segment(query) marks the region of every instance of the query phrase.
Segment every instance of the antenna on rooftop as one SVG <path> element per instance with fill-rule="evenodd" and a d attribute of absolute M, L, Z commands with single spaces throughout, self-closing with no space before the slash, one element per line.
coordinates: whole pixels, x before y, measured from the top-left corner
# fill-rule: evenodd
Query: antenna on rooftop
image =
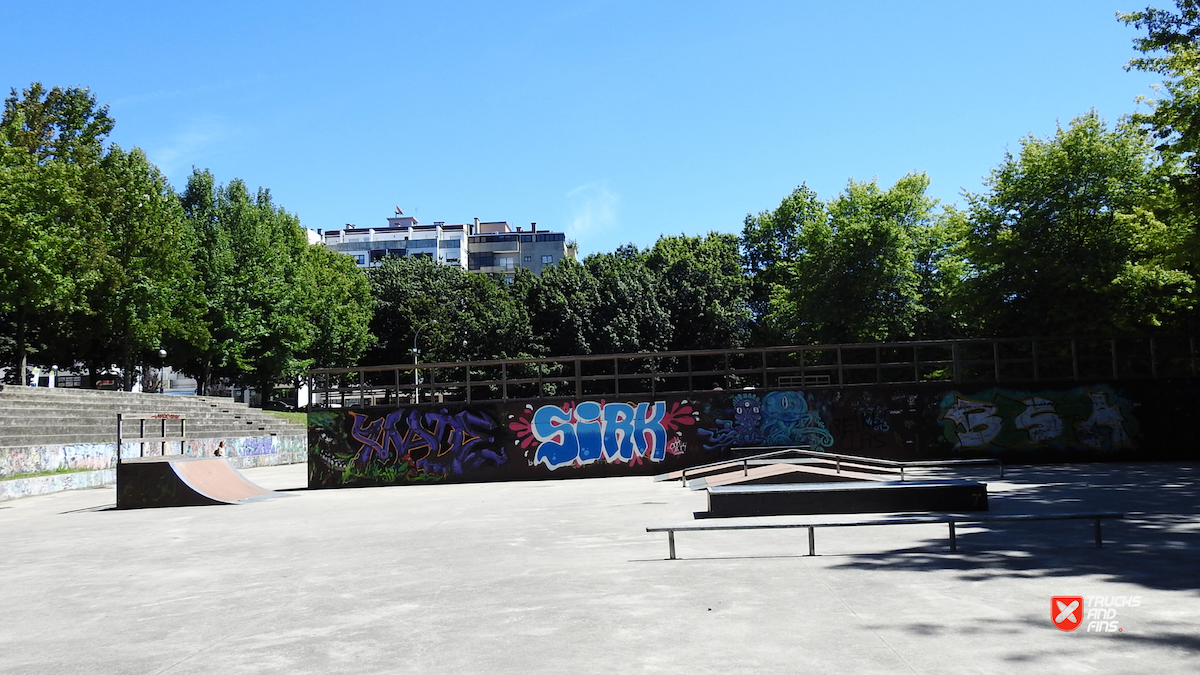
<path fill-rule="evenodd" d="M 395 208 L 396 214 L 399 215 L 403 215 L 403 213 L 400 207 L 397 205 Z"/>

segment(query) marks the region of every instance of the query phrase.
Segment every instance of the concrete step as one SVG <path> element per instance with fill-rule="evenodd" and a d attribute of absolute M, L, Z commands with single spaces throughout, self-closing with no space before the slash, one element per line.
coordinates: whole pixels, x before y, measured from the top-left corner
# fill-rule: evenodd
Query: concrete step
<path fill-rule="evenodd" d="M 60 434 L 92 434 L 99 433 L 115 435 L 117 431 L 116 424 L 97 424 L 65 421 L 60 423 L 50 424 L 32 424 L 0 426 L 0 439 L 21 436 L 34 436 L 47 433 Z M 271 422 L 210 420 L 196 423 L 189 422 L 184 428 L 187 434 L 211 431 L 243 431 L 247 429 L 273 430 L 302 432 L 306 427 Z M 135 424 L 124 424 L 121 433 L 128 438 L 140 435 L 157 436 L 164 434 L 164 428 L 158 424 L 146 425 L 144 429 Z M 179 435 L 181 426 L 175 421 L 165 426 L 166 435 Z"/>
<path fill-rule="evenodd" d="M 225 403 L 244 406 L 244 403 L 235 403 L 228 397 L 181 395 L 172 395 L 152 393 L 108 391 L 68 388 L 41 388 L 4 386 L 0 391 L 0 398 L 36 398 L 40 400 L 53 399 L 70 399 L 89 398 L 95 400 L 121 400 L 128 401 L 173 399 L 187 401 L 201 401 L 213 403 Z"/>
<path fill-rule="evenodd" d="M 132 416 L 159 414 L 178 415 L 186 419 L 186 435 L 191 438 L 245 437 L 259 435 L 304 435 L 306 426 L 225 398 L 101 391 L 18 387 L 0 387 L 0 447 L 8 448 L 47 445 L 102 443 L 115 441 L 117 413 Z M 140 425 L 138 420 L 126 420 L 123 425 L 124 437 L 137 437 Z M 148 436 L 159 436 L 162 426 L 157 420 L 145 420 L 145 429 Z M 179 434 L 178 421 L 167 420 L 167 437 Z"/>
<path fill-rule="evenodd" d="M 117 414 L 123 414 L 127 419 L 133 416 L 145 416 L 158 414 L 177 415 L 190 419 L 243 418 L 252 418 L 285 421 L 286 418 L 268 413 L 244 410 L 196 409 L 179 409 L 149 408 L 143 409 L 119 408 L 111 410 L 63 406 L 49 407 L 28 406 L 8 407 L 0 406 L 0 414 L 6 419 L 70 418 L 111 420 L 115 423 Z"/>

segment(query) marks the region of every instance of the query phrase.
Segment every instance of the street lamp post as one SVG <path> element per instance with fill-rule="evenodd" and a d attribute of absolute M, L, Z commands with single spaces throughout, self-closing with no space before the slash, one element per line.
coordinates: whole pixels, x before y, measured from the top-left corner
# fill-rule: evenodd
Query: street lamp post
<path fill-rule="evenodd" d="M 166 350 L 161 348 L 158 352 L 160 359 L 160 381 L 159 385 L 160 389 L 160 394 L 165 393 L 165 358 L 167 354 Z"/>
<path fill-rule="evenodd" d="M 414 403 L 420 403 L 419 392 L 419 371 L 416 366 L 419 362 L 418 338 L 420 331 L 427 327 L 437 323 L 437 319 L 432 319 L 416 329 L 414 333 L 413 351 L 414 365 Z"/>

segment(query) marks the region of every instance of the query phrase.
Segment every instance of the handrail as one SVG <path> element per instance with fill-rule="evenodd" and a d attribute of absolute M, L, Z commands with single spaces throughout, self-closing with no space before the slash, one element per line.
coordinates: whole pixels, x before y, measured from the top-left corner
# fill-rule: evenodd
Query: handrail
<path fill-rule="evenodd" d="M 948 460 L 893 460 L 815 451 L 796 448 L 791 451 L 808 456 L 827 458 L 835 458 L 835 463 L 838 467 L 838 473 L 840 473 L 840 461 L 860 462 L 866 464 L 872 463 L 891 468 L 898 468 L 902 480 L 904 480 L 904 468 L 939 467 L 969 465 L 992 464 L 998 465 L 1000 469 L 1000 478 L 1004 478 L 1004 466 L 1001 460 L 997 458 L 979 458 Z M 763 449 L 775 446 L 743 446 L 732 448 L 736 450 L 754 450 Z"/>
<path fill-rule="evenodd" d="M 686 472 L 700 469 L 732 464 L 742 462 L 744 475 L 748 468 L 747 461 L 760 459 L 795 452 L 795 449 L 783 449 L 756 455 L 710 463 L 686 468 L 680 471 L 680 477 L 681 483 L 686 485 Z M 733 448 L 733 450 L 748 449 L 758 449 L 756 448 Z"/>
<path fill-rule="evenodd" d="M 186 436 L 186 417 L 178 414 L 169 413 L 149 414 L 137 414 L 117 413 L 116 418 L 117 435 L 116 446 L 116 464 L 120 465 L 122 461 L 123 442 L 139 442 L 139 457 L 145 457 L 145 443 L 162 443 L 162 454 L 166 456 L 166 443 L 180 442 L 181 454 L 186 454 L 186 443 L 192 439 Z M 139 421 L 139 434 L 137 438 L 123 438 L 123 425 L 124 421 Z M 145 437 L 147 420 L 160 422 L 160 436 Z M 179 422 L 179 436 L 167 436 L 167 420 Z"/>
<path fill-rule="evenodd" d="M 894 460 L 816 451 L 812 450 L 810 446 L 802 446 L 780 449 L 776 446 L 735 446 L 731 450 L 740 451 L 771 450 L 768 452 L 689 467 L 680 471 L 680 483 L 687 487 L 687 473 L 718 466 L 742 464 L 743 475 L 747 475 L 749 463 L 756 461 L 787 454 L 796 454 L 828 460 L 832 459 L 837 473 L 841 473 L 842 463 L 867 465 L 868 468 L 886 468 L 897 469 L 901 480 L 906 480 L 905 473 L 906 468 L 994 464 L 1000 467 L 1000 478 L 1004 478 L 1004 465 L 1000 459 L 986 458 L 979 458 L 952 460 L 918 460 L 912 461 Z"/>

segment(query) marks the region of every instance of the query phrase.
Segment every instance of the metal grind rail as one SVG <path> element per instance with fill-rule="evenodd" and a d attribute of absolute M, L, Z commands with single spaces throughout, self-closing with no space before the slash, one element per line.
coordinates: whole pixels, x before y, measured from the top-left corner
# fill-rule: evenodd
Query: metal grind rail
<path fill-rule="evenodd" d="M 750 466 L 780 463 L 800 463 L 804 460 L 786 460 L 787 455 L 799 455 L 806 458 L 816 458 L 826 460 L 834 464 L 836 473 L 841 473 L 843 466 L 847 468 L 885 469 L 897 472 L 901 480 L 906 480 L 905 468 L 925 468 L 979 465 L 997 465 L 1000 470 L 1000 478 L 1004 478 L 1004 466 L 1000 459 L 981 458 L 977 459 L 901 461 L 831 453 L 811 450 L 811 446 L 782 449 L 772 446 L 747 446 L 733 449 L 746 451 L 769 450 L 763 453 L 690 467 L 680 471 L 680 483 L 686 487 L 688 474 L 720 467 L 741 465 L 743 475 L 747 475 Z M 670 473 L 656 477 L 656 480 L 665 480 Z"/>
<path fill-rule="evenodd" d="M 805 456 L 833 460 L 837 473 L 841 473 L 842 464 L 845 463 L 849 466 L 855 464 L 869 468 L 886 468 L 898 471 L 901 481 L 905 480 L 905 468 L 940 468 L 976 465 L 997 465 L 999 469 L 999 477 L 1004 479 L 1004 465 L 1000 459 L 984 458 L 949 460 L 891 460 L 824 452 L 801 448 L 795 448 L 788 451 Z M 749 451 L 769 449 L 774 446 L 748 446 L 732 449 Z"/>
<path fill-rule="evenodd" d="M 801 522 L 744 522 L 722 523 L 697 522 L 666 526 L 653 526 L 645 528 L 647 532 L 668 532 L 669 560 L 678 560 L 676 553 L 675 533 L 679 531 L 729 531 L 808 528 L 808 556 L 815 556 L 815 529 L 823 527 L 848 527 L 915 524 L 948 524 L 950 552 L 958 552 L 956 525 L 967 523 L 1001 523 L 1039 521 L 1093 520 L 1094 544 L 1098 548 L 1103 546 L 1101 523 L 1102 519 L 1123 519 L 1126 514 L 1117 512 L 1082 512 L 1075 513 L 1017 514 L 972 515 L 968 514 L 954 514 L 919 516 L 901 516 L 881 519 L 833 520 L 812 520 Z"/>

